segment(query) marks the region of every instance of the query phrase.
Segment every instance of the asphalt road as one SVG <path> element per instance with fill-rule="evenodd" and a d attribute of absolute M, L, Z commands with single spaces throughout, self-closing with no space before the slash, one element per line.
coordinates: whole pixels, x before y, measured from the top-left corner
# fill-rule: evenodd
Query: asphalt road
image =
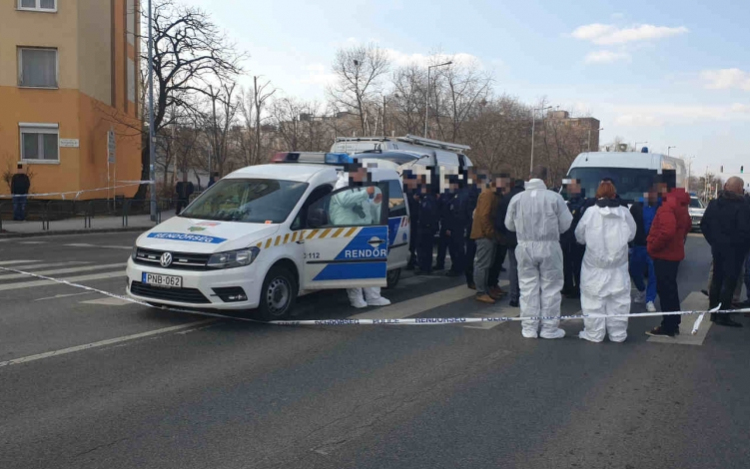
<path fill-rule="evenodd" d="M 498 467 L 541 468 L 746 468 L 750 450 L 747 356 L 750 321 L 740 318 L 747 328 L 735 330 L 704 323 L 698 340 L 690 337 L 686 317 L 681 337 L 661 344 L 649 339 L 643 332 L 657 324 L 658 318 L 632 318 L 626 343 L 591 344 L 576 338 L 581 322 L 564 322 L 569 337 L 556 341 L 522 339 L 517 322 L 481 326 L 336 326 L 287 328 L 186 316 L 128 304 L 66 285 L 39 284 L 37 280 L 0 272 L 0 468 L 346 468 L 475 468 Z M 0 240 L 0 265 L 81 282 L 116 294 L 125 292 L 124 264 L 136 234 L 100 235 Z M 436 277 L 405 278 L 399 288 L 383 293 L 395 302 L 388 309 L 364 311 L 368 317 L 471 317 L 518 314 L 504 302 L 495 308 L 476 304 L 458 280 Z M 710 259 L 707 246 L 700 235 L 691 235 L 687 242 L 688 256 L 680 268 L 680 292 L 686 303 L 700 303 Z M 345 318 L 353 315 L 343 292 L 312 295 L 299 300 L 300 319 Z M 564 300 L 563 313 L 579 311 L 576 301 Z"/>

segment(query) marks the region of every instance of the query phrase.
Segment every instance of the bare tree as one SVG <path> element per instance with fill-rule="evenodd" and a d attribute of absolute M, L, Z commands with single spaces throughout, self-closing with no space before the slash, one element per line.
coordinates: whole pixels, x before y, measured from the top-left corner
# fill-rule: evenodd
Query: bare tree
<path fill-rule="evenodd" d="M 240 107 L 245 123 L 245 130 L 240 137 L 240 143 L 242 146 L 242 150 L 245 155 L 245 164 L 250 165 L 258 164 L 264 161 L 263 142 L 263 123 L 268 117 L 265 112 L 267 102 L 277 90 L 271 86 L 270 81 L 259 81 L 259 76 L 253 76 L 253 88 L 247 91 L 243 91 L 240 100 Z"/>
<path fill-rule="evenodd" d="M 221 79 L 218 85 L 208 84 L 208 104 L 209 108 L 205 114 L 205 127 L 212 156 L 212 164 L 208 171 L 213 172 L 214 167 L 218 167 L 219 174 L 223 176 L 229 153 L 230 131 L 236 122 L 236 117 L 239 104 L 235 98 L 236 83 L 226 79 Z"/>
<path fill-rule="evenodd" d="M 461 132 L 463 124 L 476 113 L 479 104 L 486 102 L 491 90 L 492 76 L 482 71 L 478 63 L 462 64 L 448 58 L 455 63 L 451 66 L 437 69 L 437 75 L 433 88 L 435 108 L 433 114 L 441 139 L 451 141 L 457 141 L 462 137 Z"/>
<path fill-rule="evenodd" d="M 426 73 L 423 67 L 413 64 L 397 70 L 393 76 L 393 84 L 394 92 L 391 98 L 392 106 L 396 111 L 391 120 L 395 123 L 396 133 L 411 134 L 419 134 L 424 126 L 424 121 L 426 96 Z"/>
<path fill-rule="evenodd" d="M 153 62 L 154 84 L 154 134 L 159 135 L 165 127 L 173 123 L 166 110 L 172 107 L 179 109 L 190 108 L 195 102 L 194 96 L 209 96 L 209 90 L 206 85 L 218 79 L 227 79 L 241 72 L 240 62 L 245 56 L 236 52 L 235 45 L 226 38 L 212 21 L 209 15 L 199 8 L 184 6 L 172 0 L 155 0 L 152 8 Z M 148 129 L 145 129 L 144 144 L 142 148 L 142 180 L 149 180 L 149 152 Z M 148 44 L 144 42 L 141 48 L 145 71 L 148 61 Z M 148 186 L 142 185 L 136 195 L 137 198 L 144 198 Z M 147 33 L 140 38 L 145 41 Z"/>
<path fill-rule="evenodd" d="M 375 96 L 381 93 L 382 79 L 388 72 L 390 65 L 385 51 L 374 45 L 369 45 L 357 45 L 347 49 L 341 49 L 337 52 L 333 66 L 333 71 L 337 78 L 337 83 L 327 89 L 329 100 L 334 107 L 356 114 L 359 118 L 360 130 L 365 135 L 369 130 L 369 118 L 372 114 L 370 109 L 375 103 Z"/>

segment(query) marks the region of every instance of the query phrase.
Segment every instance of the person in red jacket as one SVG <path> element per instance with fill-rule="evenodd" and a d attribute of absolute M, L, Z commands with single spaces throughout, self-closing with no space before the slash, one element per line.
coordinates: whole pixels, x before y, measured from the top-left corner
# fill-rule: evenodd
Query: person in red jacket
<path fill-rule="evenodd" d="M 647 251 L 653 260 L 656 277 L 657 290 L 662 312 L 680 311 L 680 303 L 677 282 L 677 274 L 679 265 L 685 256 L 684 245 L 685 239 L 691 228 L 691 220 L 688 210 L 690 198 L 684 189 L 676 188 L 665 194 L 663 203 L 657 212 L 647 238 Z M 679 333 L 679 326 L 681 322 L 681 315 L 664 315 L 661 324 L 646 334 L 654 336 L 668 336 L 673 337 Z"/>

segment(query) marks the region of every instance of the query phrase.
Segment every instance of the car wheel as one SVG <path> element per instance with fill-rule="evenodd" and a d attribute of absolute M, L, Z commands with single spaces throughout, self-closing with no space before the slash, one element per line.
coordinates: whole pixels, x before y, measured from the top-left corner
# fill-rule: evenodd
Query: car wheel
<path fill-rule="evenodd" d="M 270 270 L 263 283 L 258 311 L 260 319 L 267 321 L 287 319 L 291 312 L 296 301 L 298 290 L 297 283 L 295 277 L 288 269 L 281 267 L 275 267 Z"/>
<path fill-rule="evenodd" d="M 401 273 L 401 268 L 388 271 L 387 276 L 387 289 L 395 288 L 398 283 L 400 279 Z"/>

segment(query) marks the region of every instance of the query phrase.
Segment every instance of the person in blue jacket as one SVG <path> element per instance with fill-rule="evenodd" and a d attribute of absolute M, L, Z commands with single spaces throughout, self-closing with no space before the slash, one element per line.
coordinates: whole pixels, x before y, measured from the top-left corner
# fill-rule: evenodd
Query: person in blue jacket
<path fill-rule="evenodd" d="M 434 236 L 439 227 L 439 222 L 438 203 L 432 186 L 423 180 L 421 186 L 421 191 L 419 205 L 418 238 L 417 245 L 417 259 L 418 267 L 417 274 L 428 274 L 432 273 L 432 259 Z"/>
<path fill-rule="evenodd" d="M 630 275 L 638 291 L 633 301 L 637 303 L 646 303 L 646 307 L 649 312 L 656 312 L 655 302 L 657 295 L 657 289 L 656 276 L 653 262 L 647 251 L 647 238 L 657 211 L 661 203 L 657 186 L 655 183 L 641 199 L 632 205 L 630 211 L 636 223 L 636 234 L 634 239 L 630 261 Z M 648 285 L 644 285 L 644 272 L 648 269 Z"/>
<path fill-rule="evenodd" d="M 463 185 L 457 176 L 452 176 L 449 180 L 449 193 L 450 197 L 445 202 L 445 207 L 442 227 L 444 227 L 452 264 L 447 276 L 456 277 L 461 275 L 464 271 L 465 267 L 466 247 L 465 243 L 467 227 L 469 226 L 469 219 L 467 211 L 467 207 L 469 203 L 469 197 L 468 190 Z"/>

